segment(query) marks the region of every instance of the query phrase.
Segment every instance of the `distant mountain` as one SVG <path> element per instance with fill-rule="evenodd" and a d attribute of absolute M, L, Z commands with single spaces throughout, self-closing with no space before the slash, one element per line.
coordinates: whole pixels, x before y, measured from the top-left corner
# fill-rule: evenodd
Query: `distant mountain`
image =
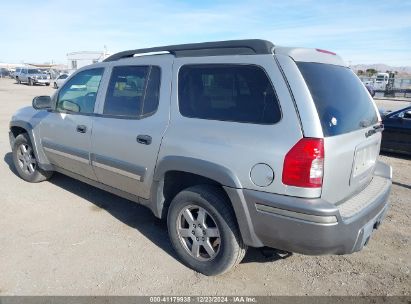
<path fill-rule="evenodd" d="M 374 69 L 380 72 L 392 71 L 396 71 L 401 75 L 411 74 L 411 66 L 403 66 L 397 67 L 391 66 L 384 64 L 356 64 L 358 65 L 353 65 L 352 64 L 351 69 L 356 72 L 359 70 L 363 70 L 364 72 L 368 69 Z"/>

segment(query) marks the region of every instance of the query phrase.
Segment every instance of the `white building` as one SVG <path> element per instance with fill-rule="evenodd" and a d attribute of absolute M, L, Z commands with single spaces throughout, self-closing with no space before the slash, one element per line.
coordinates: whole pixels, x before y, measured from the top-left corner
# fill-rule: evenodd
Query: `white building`
<path fill-rule="evenodd" d="M 78 69 L 87 65 L 93 64 L 102 61 L 110 55 L 105 51 L 101 52 L 97 51 L 83 51 L 68 53 L 67 56 L 67 63 L 68 71 L 71 73 Z"/>

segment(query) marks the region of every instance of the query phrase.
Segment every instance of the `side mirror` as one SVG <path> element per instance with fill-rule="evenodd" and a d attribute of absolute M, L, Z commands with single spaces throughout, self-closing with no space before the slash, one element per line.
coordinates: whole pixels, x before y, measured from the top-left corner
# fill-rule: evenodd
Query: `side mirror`
<path fill-rule="evenodd" d="M 51 109 L 52 105 L 52 101 L 50 96 L 38 96 L 33 99 L 32 104 L 33 108 L 39 110 Z"/>
<path fill-rule="evenodd" d="M 411 119 L 411 110 L 404 112 L 404 114 L 403 118 L 407 119 Z"/>

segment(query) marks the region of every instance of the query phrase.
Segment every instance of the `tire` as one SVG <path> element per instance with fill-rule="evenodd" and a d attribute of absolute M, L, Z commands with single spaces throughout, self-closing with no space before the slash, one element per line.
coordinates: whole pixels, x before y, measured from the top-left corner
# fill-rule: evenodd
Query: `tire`
<path fill-rule="evenodd" d="M 241 237 L 234 212 L 222 189 L 207 185 L 199 185 L 181 191 L 172 201 L 169 207 L 167 221 L 169 236 L 172 244 L 178 256 L 184 264 L 196 271 L 206 275 L 219 275 L 229 270 L 236 265 L 241 262 L 246 253 L 247 247 L 243 242 Z M 199 213 L 204 214 L 205 221 L 199 220 Z M 186 219 L 189 218 L 191 222 Z"/>
<path fill-rule="evenodd" d="M 21 84 L 21 82 L 19 78 L 17 76 L 16 78 L 17 84 Z"/>
<path fill-rule="evenodd" d="M 28 80 L 28 84 L 29 86 L 33 86 L 33 82 L 32 79 L 29 78 Z"/>
<path fill-rule="evenodd" d="M 53 172 L 51 171 L 45 171 L 39 168 L 30 139 L 27 133 L 22 133 L 16 137 L 13 147 L 12 152 L 14 165 L 20 177 L 26 181 L 33 183 L 37 183 L 48 179 L 52 176 Z"/>
<path fill-rule="evenodd" d="M 55 81 L 53 87 L 55 88 L 53 89 L 58 89 L 57 83 Z"/>
<path fill-rule="evenodd" d="M 49 86 L 50 84 L 51 83 L 46 83 L 46 86 Z"/>

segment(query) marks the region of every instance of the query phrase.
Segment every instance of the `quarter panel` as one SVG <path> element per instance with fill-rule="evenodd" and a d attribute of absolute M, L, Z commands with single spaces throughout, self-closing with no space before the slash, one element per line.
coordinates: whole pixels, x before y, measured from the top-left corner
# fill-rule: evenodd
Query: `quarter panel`
<path fill-rule="evenodd" d="M 298 119 L 286 84 L 276 64 L 272 55 L 255 55 L 251 56 L 220 56 L 196 58 L 175 58 L 173 70 L 173 83 L 171 109 L 171 122 L 163 141 L 159 156 L 159 161 L 170 155 L 188 157 L 203 160 L 223 166 L 234 173 L 237 177 L 242 187 L 276 193 L 285 193 L 286 189 L 281 181 L 283 161 L 285 155 L 288 151 L 302 136 Z M 261 66 L 270 77 L 280 103 L 282 114 L 282 119 L 274 125 L 263 125 L 191 118 L 183 117 L 180 113 L 178 107 L 178 70 L 185 64 L 248 64 Z M 274 181 L 267 187 L 256 186 L 250 179 L 250 169 L 258 163 L 267 163 L 274 171 Z"/>

